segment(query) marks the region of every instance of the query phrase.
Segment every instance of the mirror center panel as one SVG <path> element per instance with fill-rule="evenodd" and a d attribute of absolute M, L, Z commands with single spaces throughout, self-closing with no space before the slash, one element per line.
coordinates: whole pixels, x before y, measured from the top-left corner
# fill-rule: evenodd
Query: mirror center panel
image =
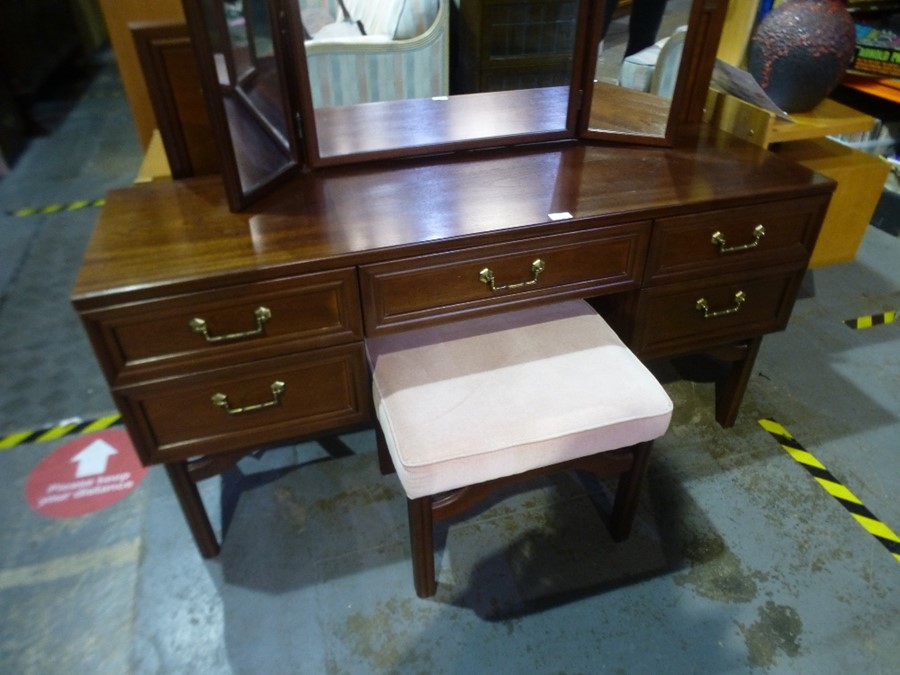
<path fill-rule="evenodd" d="M 300 168 L 313 169 L 336 165 L 585 138 L 653 145 L 673 145 L 676 130 L 695 121 L 697 101 L 704 97 L 727 0 L 256 0 L 183 0 L 220 151 L 223 176 L 232 209 L 241 210 Z M 653 63 L 641 73 L 648 86 L 637 86 L 636 61 L 652 59 Z"/>

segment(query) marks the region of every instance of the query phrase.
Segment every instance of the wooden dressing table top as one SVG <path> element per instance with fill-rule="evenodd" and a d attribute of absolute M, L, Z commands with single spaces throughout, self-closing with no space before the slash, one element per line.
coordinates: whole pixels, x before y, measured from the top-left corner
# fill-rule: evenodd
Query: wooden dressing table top
<path fill-rule="evenodd" d="M 259 280 L 471 246 L 576 230 L 579 219 L 591 218 L 594 226 L 757 202 L 767 199 L 829 193 L 833 186 L 831 181 L 773 154 L 723 134 L 704 132 L 678 149 L 592 145 L 576 142 L 500 150 L 489 150 L 413 160 L 321 170 L 298 177 L 246 212 L 230 213 L 219 177 L 144 184 L 111 192 L 91 240 L 73 294 L 75 305 L 85 309 L 125 293 L 130 301 L 151 296 L 161 284 L 171 292 L 193 291 L 248 279 Z M 573 217 L 555 221 L 552 215 L 564 213 Z"/>

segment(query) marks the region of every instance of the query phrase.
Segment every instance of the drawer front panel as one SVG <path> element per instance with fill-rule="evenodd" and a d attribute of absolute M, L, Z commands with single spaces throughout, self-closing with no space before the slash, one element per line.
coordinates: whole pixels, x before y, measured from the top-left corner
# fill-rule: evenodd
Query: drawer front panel
<path fill-rule="evenodd" d="M 784 270 L 762 276 L 732 275 L 712 281 L 692 282 L 640 290 L 637 306 L 635 329 L 631 348 L 643 358 L 652 358 L 689 352 L 783 329 L 788 320 L 803 271 Z"/>
<path fill-rule="evenodd" d="M 337 344 L 361 338 L 361 324 L 355 270 L 349 269 L 270 282 L 251 284 L 204 293 L 176 297 L 108 310 L 89 319 L 99 321 L 104 338 L 113 359 L 114 373 L 128 368 L 160 365 L 179 357 L 190 358 L 192 363 L 203 357 L 220 357 L 225 353 L 272 347 L 289 341 L 295 349 Z"/>
<path fill-rule="evenodd" d="M 198 455 L 216 454 L 286 442 L 317 432 L 336 429 L 367 421 L 369 413 L 368 377 L 363 344 L 359 343 L 274 358 L 115 391 L 117 401 L 130 418 L 129 429 L 138 430 L 136 444 L 145 463 L 166 462 Z"/>
<path fill-rule="evenodd" d="M 646 272 L 647 283 L 654 284 L 682 279 L 706 277 L 711 273 L 722 273 L 793 261 L 806 261 L 811 253 L 827 204 L 827 199 L 818 197 L 784 202 L 773 202 L 757 205 L 661 219 L 657 221 L 651 243 Z"/>
<path fill-rule="evenodd" d="M 471 249 L 362 267 L 360 279 L 364 305 L 364 317 L 367 334 L 371 335 L 382 329 L 413 325 L 436 317 L 476 311 L 501 305 L 512 305 L 547 296 L 566 297 L 593 293 L 598 294 L 637 287 L 649 236 L 649 221 Z"/>

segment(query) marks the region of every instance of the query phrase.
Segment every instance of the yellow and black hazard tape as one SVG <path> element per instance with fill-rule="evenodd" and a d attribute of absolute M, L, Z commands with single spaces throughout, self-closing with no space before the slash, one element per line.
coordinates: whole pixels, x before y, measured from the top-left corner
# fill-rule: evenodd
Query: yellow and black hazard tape
<path fill-rule="evenodd" d="M 777 440 L 784 450 L 809 472 L 821 486 L 839 502 L 856 520 L 862 527 L 884 545 L 896 560 L 900 561 L 900 537 L 881 521 L 846 487 L 820 462 L 809 452 L 802 447 L 799 443 L 783 426 L 771 419 L 760 419 L 758 423 Z"/>
<path fill-rule="evenodd" d="M 59 204 L 40 207 L 29 207 L 8 211 L 7 214 L 15 217 L 23 217 L 35 215 L 43 215 L 94 207 L 102 207 L 106 201 L 103 197 L 99 199 L 78 201 L 65 204 Z"/>
<path fill-rule="evenodd" d="M 897 311 L 888 311 L 883 313 L 859 317 L 854 319 L 845 320 L 844 323 L 853 330 L 860 330 L 870 328 L 877 325 L 881 325 L 893 323 L 897 317 Z"/>
<path fill-rule="evenodd" d="M 35 430 L 22 431 L 0 437 L 0 451 L 12 448 L 21 445 L 56 440 L 63 437 L 99 431 L 121 424 L 121 414 L 112 414 L 92 420 L 84 420 L 77 418 L 61 421 L 55 425 Z"/>

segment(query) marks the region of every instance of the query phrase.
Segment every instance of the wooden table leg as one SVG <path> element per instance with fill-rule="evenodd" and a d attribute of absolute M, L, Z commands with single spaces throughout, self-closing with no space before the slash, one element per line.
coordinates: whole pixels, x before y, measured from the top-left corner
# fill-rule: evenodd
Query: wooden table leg
<path fill-rule="evenodd" d="M 733 361 L 728 375 L 724 381 L 716 383 L 715 401 L 717 422 L 724 428 L 729 428 L 734 425 L 747 385 L 749 381 L 762 340 L 762 336 L 758 336 L 747 341 L 741 348 L 741 357 Z"/>
<path fill-rule="evenodd" d="M 220 546 L 213 529 L 202 501 L 196 484 L 189 474 L 187 462 L 177 462 L 164 465 L 185 517 L 200 553 L 205 558 L 211 558 L 217 556 L 220 551 Z"/>

